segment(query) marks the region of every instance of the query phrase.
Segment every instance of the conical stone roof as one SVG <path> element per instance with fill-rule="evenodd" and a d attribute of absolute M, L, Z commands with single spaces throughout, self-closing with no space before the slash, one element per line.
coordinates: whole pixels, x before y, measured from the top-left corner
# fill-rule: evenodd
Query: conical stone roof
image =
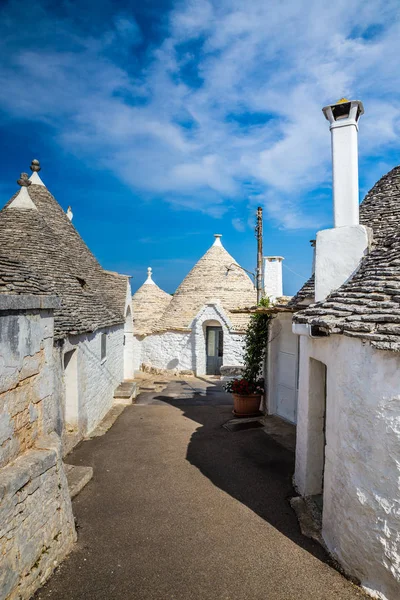
<path fill-rule="evenodd" d="M 384 242 L 388 236 L 398 233 L 398 227 L 400 219 L 400 166 L 397 166 L 379 179 L 377 183 L 373 186 L 364 198 L 360 205 L 360 224 L 372 228 L 374 241 L 378 245 Z M 302 308 L 301 303 L 305 298 L 314 298 L 315 288 L 314 276 L 312 276 L 292 299 L 288 305 L 293 308 Z"/>
<path fill-rule="evenodd" d="M 212 246 L 196 264 L 186 277 L 178 288 L 158 325 L 158 330 L 189 329 L 193 320 L 203 306 L 208 303 L 218 301 L 231 321 L 233 330 L 244 331 L 247 325 L 249 317 L 244 314 L 233 314 L 229 311 L 256 304 L 256 290 L 248 275 L 240 267 L 234 259 L 221 244 L 220 235 L 216 235 L 216 240 Z"/>
<path fill-rule="evenodd" d="M 144 284 L 136 291 L 132 298 L 132 307 L 134 326 L 134 333 L 137 335 L 148 335 L 157 329 L 157 324 L 170 303 L 173 297 L 158 287 L 152 279 L 151 268 L 148 268 L 148 277 Z"/>
<path fill-rule="evenodd" d="M 54 312 L 54 339 L 58 339 L 124 323 L 124 301 L 122 304 L 120 290 L 123 286 L 127 289 L 128 278 L 120 275 L 111 275 L 104 271 L 82 239 L 58 203 L 42 182 L 35 171 L 29 185 L 23 185 L 21 189 L 0 211 L 0 246 L 2 255 L 18 261 L 48 284 L 61 301 L 61 307 Z M 30 293 L 31 286 L 26 283 L 26 293 Z"/>
<path fill-rule="evenodd" d="M 374 248 L 362 260 L 359 268 L 353 276 L 338 289 L 333 291 L 326 299 L 298 312 L 294 317 L 295 322 L 317 326 L 330 333 L 337 333 L 366 340 L 378 349 L 400 351 L 400 169 L 399 165 L 382 177 L 368 193 L 360 206 L 360 223 L 373 229 Z"/>

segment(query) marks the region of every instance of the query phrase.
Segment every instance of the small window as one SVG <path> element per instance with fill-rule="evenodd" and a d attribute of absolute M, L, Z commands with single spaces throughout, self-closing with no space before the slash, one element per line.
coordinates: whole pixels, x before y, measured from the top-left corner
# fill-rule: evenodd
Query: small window
<path fill-rule="evenodd" d="M 86 291 L 88 290 L 88 286 L 86 282 L 83 278 L 77 277 L 76 278 L 77 280 L 82 289 Z"/>
<path fill-rule="evenodd" d="M 103 360 L 106 358 L 107 354 L 107 334 L 103 333 L 101 335 L 101 360 Z"/>

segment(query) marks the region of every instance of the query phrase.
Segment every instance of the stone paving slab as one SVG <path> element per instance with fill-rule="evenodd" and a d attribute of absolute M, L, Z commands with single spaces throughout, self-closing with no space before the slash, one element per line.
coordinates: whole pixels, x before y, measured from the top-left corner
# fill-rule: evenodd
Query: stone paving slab
<path fill-rule="evenodd" d="M 42 600 L 351 600 L 365 598 L 363 592 L 344 578 L 329 564 L 327 555 L 318 543 L 303 536 L 288 501 L 294 493 L 291 483 L 294 454 L 278 444 L 261 429 L 231 433 L 221 426 L 231 418 L 231 398 L 217 390 L 202 397 L 202 404 L 193 403 L 187 393 L 188 387 L 205 389 L 201 382 L 190 380 L 169 384 L 164 400 L 151 399 L 151 394 L 138 397 L 139 404 L 128 406 L 105 436 L 81 443 L 68 458 L 69 463 L 91 465 L 96 473 L 93 480 L 73 501 L 79 536 L 75 549 L 35 598 Z"/>

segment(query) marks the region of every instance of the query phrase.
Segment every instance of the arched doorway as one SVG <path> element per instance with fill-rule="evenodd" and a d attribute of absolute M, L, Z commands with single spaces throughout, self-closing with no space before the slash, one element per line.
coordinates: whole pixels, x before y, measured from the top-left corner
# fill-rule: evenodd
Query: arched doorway
<path fill-rule="evenodd" d="M 134 375 L 134 343 L 133 328 L 133 324 L 132 313 L 129 305 L 126 312 L 124 330 L 124 379 L 133 379 Z"/>
<path fill-rule="evenodd" d="M 220 375 L 220 369 L 223 363 L 223 330 L 221 326 L 217 325 L 206 325 L 206 375 Z"/>

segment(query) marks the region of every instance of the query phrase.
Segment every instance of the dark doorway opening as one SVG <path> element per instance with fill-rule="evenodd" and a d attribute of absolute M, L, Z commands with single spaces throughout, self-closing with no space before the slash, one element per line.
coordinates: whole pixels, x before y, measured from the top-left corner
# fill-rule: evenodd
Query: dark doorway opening
<path fill-rule="evenodd" d="M 206 329 L 206 375 L 220 375 L 220 368 L 223 363 L 223 332 L 222 327 L 212 326 L 207 326 Z"/>

